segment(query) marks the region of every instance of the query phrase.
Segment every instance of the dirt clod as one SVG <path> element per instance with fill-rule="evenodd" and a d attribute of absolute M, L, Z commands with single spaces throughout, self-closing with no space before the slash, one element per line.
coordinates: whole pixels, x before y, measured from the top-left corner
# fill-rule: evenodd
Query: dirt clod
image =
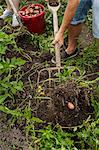
<path fill-rule="evenodd" d="M 79 125 L 83 122 L 84 119 L 88 119 L 87 118 L 92 111 L 92 107 L 89 105 L 90 101 L 88 97 L 88 93 L 89 94 L 87 90 L 83 89 L 78 88 L 76 82 L 72 80 L 71 81 L 67 81 L 67 82 L 56 87 L 52 90 L 54 92 L 50 92 L 50 96 L 52 99 L 46 102 L 41 102 L 43 103 L 39 105 L 38 110 L 38 117 L 40 117 L 42 119 L 47 121 L 48 122 L 58 123 L 63 126 L 67 126 L 69 127 Z M 83 90 L 83 95 L 87 94 L 87 96 L 84 96 L 82 99 L 82 92 Z M 49 108 L 49 103 L 51 104 L 50 109 Z M 49 95 L 48 92 L 47 94 Z"/>

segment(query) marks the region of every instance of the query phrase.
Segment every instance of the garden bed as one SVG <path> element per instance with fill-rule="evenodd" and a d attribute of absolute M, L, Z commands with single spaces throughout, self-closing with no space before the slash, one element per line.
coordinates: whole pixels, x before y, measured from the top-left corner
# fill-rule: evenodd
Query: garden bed
<path fill-rule="evenodd" d="M 6 76 L 10 78 L 8 83 L 14 84 L 18 90 L 14 89 L 10 89 L 7 92 L 12 95 L 6 97 L 1 106 L 2 110 L 0 113 L 1 120 L 0 125 L 1 130 L 0 133 L 0 150 L 9 150 L 13 149 L 18 150 L 27 150 L 35 148 L 37 150 L 51 150 L 53 149 L 62 150 L 62 148 L 68 149 L 94 149 L 98 145 L 95 140 L 98 140 L 97 135 L 97 128 L 98 120 L 97 118 L 98 114 L 97 110 L 98 104 L 97 96 L 98 84 L 98 65 L 99 57 L 97 56 L 95 47 L 93 43 L 92 38 L 88 29 L 87 40 L 83 41 L 86 31 L 85 29 L 79 42 L 80 44 L 80 51 L 79 55 L 75 58 L 69 59 L 65 61 L 63 59 L 62 65 L 64 65 L 64 70 L 62 70 L 60 74 L 57 74 L 57 71 L 53 71 L 52 76 L 51 83 L 49 78 L 48 71 L 42 71 L 38 82 L 39 71 L 45 68 L 54 67 L 55 65 L 51 61 L 54 54 L 49 47 L 45 48 L 48 43 L 47 42 L 46 37 L 49 38 L 46 32 L 44 37 L 45 43 L 42 43 L 42 35 L 33 35 L 28 32 L 24 28 L 22 32 L 17 29 L 14 29 L 6 27 L 6 22 L 0 21 L 1 29 L 5 24 L 5 28 L 3 29 L 3 33 L 9 35 L 9 40 L 12 36 L 11 44 L 7 44 L 5 55 L 3 52 L 2 56 L 3 64 L 7 59 L 6 71 L 0 74 L 1 81 Z M 13 81 L 18 81 L 17 87 Z M 7 84 L 1 85 L 7 88 Z M 14 68 L 10 70 L 9 66 Z M 44 50 L 40 48 L 44 46 Z M 5 39 L 8 40 L 5 34 Z M 92 47 L 88 46 L 92 44 Z M 15 65 L 19 65 L 16 68 Z M 8 41 L 4 43 L 5 45 Z M 66 141 L 65 143 L 62 141 Z M 22 90 L 21 85 L 23 88 Z"/>
<path fill-rule="evenodd" d="M 31 109 L 32 117 L 36 117 L 42 120 L 43 122 L 38 125 L 35 126 L 35 128 L 39 129 L 50 123 L 54 125 L 58 124 L 62 126 L 62 128 L 70 128 L 78 126 L 82 124 L 84 120 L 86 120 L 89 116 L 93 114 L 93 108 L 91 105 L 91 100 L 90 102 L 91 95 L 91 91 L 90 89 L 81 87 L 79 88 L 75 80 L 68 80 L 63 83 L 60 83 L 56 82 L 51 86 L 53 87 L 48 88 L 48 82 L 45 82 L 43 86 L 37 84 L 38 72 L 39 71 L 44 67 L 44 62 L 48 62 L 51 66 L 55 66 L 51 62 L 52 56 L 53 55 L 48 52 L 44 53 L 41 52 L 39 48 L 36 47 L 36 45 L 33 45 L 28 42 L 28 35 L 23 34 L 23 35 L 17 37 L 16 40 L 17 46 L 22 48 L 23 49 L 25 53 L 23 53 L 8 51 L 5 56 L 5 57 L 10 59 L 16 56 L 16 58 L 21 58 L 25 60 L 27 61 L 25 64 L 21 68 L 22 77 L 21 78 L 24 84 L 24 90 L 23 92 L 19 92 L 15 95 L 14 100 L 14 101 L 11 99 L 6 101 L 5 104 L 8 108 L 14 110 L 14 109 L 18 109 L 22 111 L 29 105 L 30 105 Z M 23 119 L 19 121 L 17 119 L 16 121 L 13 128 L 9 130 L 5 124 L 5 121 L 1 123 L 2 128 L 1 137 L 2 140 L 5 144 L 4 140 L 5 141 L 11 145 L 15 144 L 17 146 L 15 147 L 24 145 L 23 148 L 24 150 L 27 149 L 27 145 L 25 142 L 25 137 L 23 136 L 21 131 L 23 131 L 25 126 L 26 126 L 26 120 Z M 48 74 L 46 71 L 41 73 L 41 81 L 43 78 L 43 82 L 47 80 L 48 78 Z M 8 122 L 10 117 L 8 114 L 6 120 Z M 13 70 L 12 74 L 16 74 L 16 70 Z M 9 47 L 11 51 L 12 46 L 10 44 Z M 69 102 L 74 107 L 69 106 Z M 30 57 L 30 61 L 28 60 L 26 59 Z M 7 131 L 5 134 L 5 127 Z M 8 137 L 8 133 L 10 137 L 9 139 Z M 20 144 L 20 140 L 22 141 Z M 12 139 L 11 141 L 9 140 Z M 4 144 L 3 147 L 4 149 Z"/>

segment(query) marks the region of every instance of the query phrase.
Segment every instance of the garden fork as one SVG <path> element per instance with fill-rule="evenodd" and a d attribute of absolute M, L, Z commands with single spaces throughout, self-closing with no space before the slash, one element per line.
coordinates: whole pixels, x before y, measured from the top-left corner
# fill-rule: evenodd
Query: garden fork
<path fill-rule="evenodd" d="M 40 81 L 40 75 L 42 71 L 48 71 L 49 75 L 49 79 L 51 79 L 51 72 L 55 70 L 59 71 L 57 72 L 60 73 L 60 70 L 64 68 L 64 67 L 61 66 L 60 50 L 60 49 L 58 44 L 59 43 L 55 44 L 55 53 L 56 63 L 56 67 L 52 67 L 41 69 L 38 73 L 38 81 L 37 82 L 39 85 Z M 48 2 L 48 7 L 51 11 L 53 15 L 53 21 L 54 33 L 54 37 L 58 31 L 58 23 L 57 12 L 60 7 L 60 1 L 58 0 L 58 6 L 54 6 L 50 5 L 50 2 Z M 51 80 L 49 80 L 49 85 L 51 85 L 51 82 L 50 84 Z M 54 0 L 53 3 L 55 2 Z"/>

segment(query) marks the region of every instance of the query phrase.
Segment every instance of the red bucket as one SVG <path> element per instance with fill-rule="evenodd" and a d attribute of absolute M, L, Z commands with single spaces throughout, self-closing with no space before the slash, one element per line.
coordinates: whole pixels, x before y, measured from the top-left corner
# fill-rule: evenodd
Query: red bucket
<path fill-rule="evenodd" d="M 36 33 L 40 34 L 44 32 L 45 28 L 45 23 L 44 14 L 45 14 L 44 10 L 44 6 L 40 4 L 31 4 L 31 5 L 22 7 L 19 12 L 19 16 L 20 16 L 24 24 L 28 29 L 31 33 Z M 24 15 L 26 16 L 22 15 L 22 12 L 25 12 L 28 7 L 30 7 L 33 6 L 35 9 L 35 6 L 40 8 L 40 9 L 43 11 L 38 14 L 30 16 L 28 15 Z"/>

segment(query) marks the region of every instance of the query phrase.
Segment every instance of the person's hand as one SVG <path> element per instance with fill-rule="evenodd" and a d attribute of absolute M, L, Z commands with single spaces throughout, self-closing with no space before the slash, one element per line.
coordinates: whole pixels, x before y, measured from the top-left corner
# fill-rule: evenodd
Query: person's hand
<path fill-rule="evenodd" d="M 58 31 L 57 34 L 56 34 L 54 39 L 52 43 L 54 45 L 58 44 L 59 48 L 60 47 L 63 45 L 64 41 L 64 34 L 63 34 Z"/>

